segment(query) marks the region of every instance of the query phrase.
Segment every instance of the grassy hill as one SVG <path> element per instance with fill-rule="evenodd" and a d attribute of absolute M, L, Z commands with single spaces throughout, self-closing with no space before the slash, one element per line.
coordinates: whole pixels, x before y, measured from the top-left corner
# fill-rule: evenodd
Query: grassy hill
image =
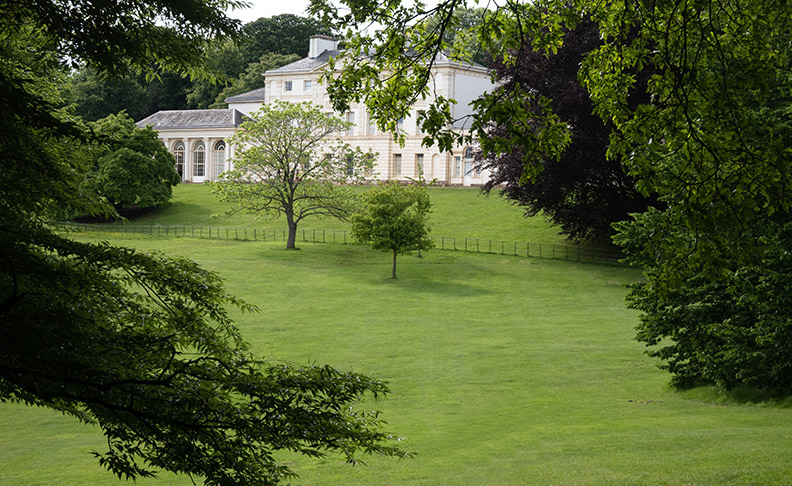
<path fill-rule="evenodd" d="M 633 268 L 509 256 L 433 251 L 400 257 L 399 280 L 391 280 L 389 255 L 354 245 L 301 244 L 301 251 L 285 251 L 280 243 L 83 233 L 75 237 L 186 256 L 225 276 L 228 290 L 260 308 L 259 314 L 235 314 L 236 321 L 255 352 L 274 361 L 315 362 L 372 374 L 389 382 L 395 396 L 363 406 L 381 410 L 388 427 L 416 457 L 406 461 L 367 457 L 368 466 L 350 468 L 338 455 L 317 460 L 282 455 L 300 476 L 293 485 L 702 485 L 792 485 L 792 410 L 783 404 L 749 403 L 707 388 L 678 393 L 668 387 L 669 378 L 633 339 L 637 314 L 624 306 L 625 284 L 640 277 Z M 100 469 L 89 452 L 105 447 L 101 434 L 52 412 L 0 403 L 0 485 L 119 485 L 123 483 Z M 162 218 L 179 208 L 201 206 L 187 192 L 204 195 L 202 186 L 184 186 L 172 206 L 151 217 Z M 193 484 L 189 479 L 166 475 L 159 481 L 137 481 L 144 486 Z M 496 228 L 510 224 L 484 221 L 470 226 Z M 482 204 L 501 204 L 490 198 Z"/>

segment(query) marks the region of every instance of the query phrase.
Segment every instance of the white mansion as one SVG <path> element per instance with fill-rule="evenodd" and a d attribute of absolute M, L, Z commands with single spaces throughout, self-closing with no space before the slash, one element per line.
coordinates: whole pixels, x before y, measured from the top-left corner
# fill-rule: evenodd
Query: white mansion
<path fill-rule="evenodd" d="M 170 152 L 177 158 L 177 170 L 185 182 L 201 182 L 217 179 L 218 175 L 227 169 L 234 148 L 226 142 L 250 113 L 259 109 L 262 104 L 277 100 L 292 102 L 311 102 L 329 112 L 333 111 L 327 92 L 319 82 L 320 75 L 327 66 L 329 57 L 339 55 L 336 40 L 322 36 L 313 36 L 310 41 L 309 57 L 265 73 L 265 87 L 227 98 L 228 109 L 188 110 L 160 111 L 138 122 L 139 127 L 151 125 Z M 469 147 L 456 147 L 452 153 L 442 153 L 436 148 L 421 147 L 422 136 L 416 122 L 415 112 L 425 107 L 426 101 L 413 107 L 412 114 L 398 123 L 405 133 L 404 147 L 393 141 L 391 134 L 379 131 L 363 105 L 353 105 L 343 118 L 356 125 L 340 136 L 344 141 L 363 150 L 371 149 L 379 154 L 374 170 L 375 178 L 382 180 L 404 180 L 417 177 L 422 167 L 425 178 L 442 184 L 463 185 L 477 185 L 485 183 L 490 174 L 475 171 L 473 167 L 473 149 Z M 462 65 L 441 55 L 436 61 L 433 72 L 437 94 L 456 100 L 454 118 L 459 119 L 471 113 L 469 103 L 491 87 L 488 69 L 478 65 Z"/>

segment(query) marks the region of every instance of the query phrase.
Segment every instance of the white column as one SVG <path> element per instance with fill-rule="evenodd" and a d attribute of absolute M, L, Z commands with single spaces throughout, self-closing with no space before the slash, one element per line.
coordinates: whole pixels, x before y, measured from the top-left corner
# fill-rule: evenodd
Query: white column
<path fill-rule="evenodd" d="M 227 171 L 232 169 L 230 165 L 231 153 L 231 146 L 230 142 L 226 139 L 224 146 L 225 146 L 224 155 L 224 171 Z"/>
<path fill-rule="evenodd" d="M 184 181 L 192 181 L 192 147 L 191 149 L 189 138 L 185 137 L 182 141 L 184 145 Z"/>
<path fill-rule="evenodd" d="M 204 151 L 204 176 L 205 180 L 211 180 L 211 172 L 212 170 L 211 165 L 213 165 L 211 161 L 211 149 L 209 145 L 209 137 L 203 137 Z"/>

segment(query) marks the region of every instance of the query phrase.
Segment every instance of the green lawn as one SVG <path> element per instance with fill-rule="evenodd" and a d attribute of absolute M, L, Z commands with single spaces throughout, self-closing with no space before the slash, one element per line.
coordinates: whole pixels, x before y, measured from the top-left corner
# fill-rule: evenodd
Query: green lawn
<path fill-rule="evenodd" d="M 525 218 L 521 208 L 494 194 L 488 197 L 475 188 L 438 188 L 430 188 L 430 197 L 433 204 L 431 219 L 433 235 L 460 238 L 473 238 L 565 244 L 564 238 L 558 234 L 558 228 L 553 226 L 542 217 Z M 275 220 L 256 219 L 253 215 L 238 213 L 230 216 L 225 213 L 230 206 L 220 203 L 206 184 L 180 184 L 174 188 L 174 197 L 169 205 L 135 220 L 130 224 L 152 225 L 223 226 L 256 227 L 268 229 L 286 229 L 285 219 Z M 348 228 L 348 224 L 334 219 L 309 218 L 300 224 L 300 229 L 339 230 Z M 367 187 L 354 188 L 360 192 Z"/>
<path fill-rule="evenodd" d="M 404 438 L 403 447 L 416 453 L 416 458 L 402 461 L 373 457 L 362 467 L 349 467 L 337 456 L 314 460 L 283 455 L 300 475 L 294 485 L 792 485 L 792 410 L 779 406 L 735 403 L 708 390 L 682 393 L 668 389 L 669 376 L 644 355 L 641 346 L 632 339 L 637 314 L 625 308 L 623 284 L 639 277 L 637 272 L 627 268 L 505 256 L 432 251 L 420 259 L 410 255 L 399 258 L 399 280 L 390 280 L 389 256 L 352 245 L 301 244 L 301 251 L 285 251 L 280 243 L 107 236 L 111 242 L 190 257 L 225 276 L 229 290 L 261 308 L 261 314 L 238 315 L 236 320 L 256 352 L 275 360 L 322 363 L 372 374 L 388 381 L 397 395 L 364 405 L 381 409 L 390 431 Z M 99 469 L 88 451 L 104 447 L 100 434 L 51 412 L 4 404 L 0 406 L 0 485 L 115 485 L 121 483 Z M 191 485 L 190 479 L 168 476 L 161 482 L 141 481 L 137 484 Z"/>

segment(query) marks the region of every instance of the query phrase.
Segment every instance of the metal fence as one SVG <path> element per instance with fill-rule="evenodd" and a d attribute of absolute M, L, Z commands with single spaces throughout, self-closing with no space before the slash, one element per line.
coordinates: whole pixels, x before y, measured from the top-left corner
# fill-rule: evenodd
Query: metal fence
<path fill-rule="evenodd" d="M 529 242 L 522 242 L 486 239 L 432 236 L 436 249 L 443 250 L 567 260 L 582 262 L 617 263 L 622 256 L 617 250 L 574 244 L 565 245 Z M 61 230 L 72 231 L 139 234 L 154 236 L 169 236 L 229 240 L 252 241 L 286 241 L 288 234 L 286 229 L 275 230 L 271 229 L 209 226 L 163 225 L 122 225 L 67 223 L 52 223 Z M 355 243 L 346 230 L 298 229 L 297 238 L 298 242 L 348 244 Z"/>

